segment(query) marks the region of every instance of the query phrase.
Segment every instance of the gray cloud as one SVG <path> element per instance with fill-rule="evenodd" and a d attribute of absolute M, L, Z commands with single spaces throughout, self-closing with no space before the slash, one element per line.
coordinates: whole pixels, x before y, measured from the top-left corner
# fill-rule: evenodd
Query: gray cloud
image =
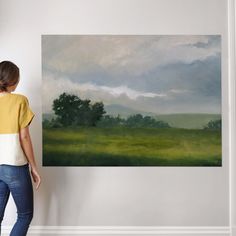
<path fill-rule="evenodd" d="M 133 36 L 129 35 L 123 36 L 100 36 L 86 35 L 82 36 L 70 35 L 42 35 L 43 88 L 44 98 L 43 105 L 44 112 L 50 112 L 52 100 L 58 96 L 61 92 L 66 91 L 75 93 L 84 98 L 89 98 L 93 100 L 102 100 L 106 104 L 111 104 L 113 103 L 125 105 L 132 108 L 160 113 L 183 112 L 208 112 L 219 113 L 221 109 L 221 38 L 219 35 L 197 36 L 187 36 L 183 35 L 173 36 L 161 36 L 149 35 Z"/>

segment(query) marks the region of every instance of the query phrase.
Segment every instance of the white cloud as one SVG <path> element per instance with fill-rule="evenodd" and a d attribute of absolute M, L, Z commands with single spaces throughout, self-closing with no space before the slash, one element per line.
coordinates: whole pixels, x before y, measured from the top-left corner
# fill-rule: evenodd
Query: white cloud
<path fill-rule="evenodd" d="M 155 93 L 140 91 L 135 90 L 123 85 L 116 87 L 100 86 L 93 83 L 80 83 L 74 82 L 66 78 L 56 78 L 52 75 L 45 75 L 43 79 L 43 109 L 44 113 L 51 111 L 51 106 L 54 99 L 58 97 L 61 93 L 65 92 L 75 94 L 79 96 L 83 99 L 90 99 L 106 101 L 112 100 L 122 96 L 124 96 L 128 99 L 132 100 L 136 100 L 140 97 L 154 98 L 157 97 L 164 97 L 167 95 L 163 93 Z"/>
<path fill-rule="evenodd" d="M 168 92 L 176 94 L 180 94 L 190 92 L 190 90 L 186 90 L 174 89 L 170 89 Z"/>
<path fill-rule="evenodd" d="M 157 97 L 161 97 L 166 96 L 166 94 L 162 94 L 146 92 L 139 91 L 131 89 L 126 86 L 113 87 L 101 86 L 96 86 L 97 91 L 98 90 L 102 90 L 105 91 L 110 94 L 116 97 L 121 96 L 123 94 L 124 94 L 131 99 L 135 100 L 139 97 L 151 97 L 149 98 Z"/>

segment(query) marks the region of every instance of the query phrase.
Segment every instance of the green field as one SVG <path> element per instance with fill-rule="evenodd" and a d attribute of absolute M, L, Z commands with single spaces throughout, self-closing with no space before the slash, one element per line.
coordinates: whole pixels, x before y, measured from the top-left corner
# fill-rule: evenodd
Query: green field
<path fill-rule="evenodd" d="M 221 149 L 221 132 L 214 130 L 187 129 L 173 128 L 129 128 L 121 127 L 107 128 L 85 127 L 79 128 L 43 128 L 43 166 L 222 166 Z"/>

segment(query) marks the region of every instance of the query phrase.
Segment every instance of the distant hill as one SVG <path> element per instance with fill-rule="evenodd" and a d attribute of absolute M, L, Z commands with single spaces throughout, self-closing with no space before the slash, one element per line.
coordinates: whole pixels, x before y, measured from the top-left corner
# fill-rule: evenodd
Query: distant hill
<path fill-rule="evenodd" d="M 138 114 L 138 113 L 143 115 L 144 116 L 156 116 L 157 114 L 149 112 L 144 112 L 130 108 L 117 104 L 114 104 L 110 105 L 104 105 L 104 108 L 106 112 L 105 116 L 106 115 L 117 116 L 119 114 L 122 118 L 126 118 L 131 115 L 134 114 Z M 47 119 L 50 120 L 54 117 L 55 118 L 56 116 L 52 113 L 44 113 L 43 115 L 43 119 Z"/>
<path fill-rule="evenodd" d="M 178 128 L 196 129 L 200 129 L 204 127 L 208 122 L 212 120 L 216 120 L 221 118 L 220 114 L 195 113 L 197 114 L 191 113 L 167 114 L 160 114 L 160 115 L 150 112 L 146 112 L 133 109 L 117 104 L 113 104 L 111 105 L 105 105 L 104 108 L 106 112 L 105 116 L 106 115 L 117 116 L 119 113 L 122 118 L 126 118 L 131 115 L 134 114 L 141 114 L 144 116 L 151 116 L 157 119 L 157 120 L 161 120 L 168 123 L 170 126 Z M 50 113 L 45 113 L 47 114 L 43 114 L 43 119 L 47 119 L 50 120 L 54 117 L 56 117 L 54 114 Z"/>
<path fill-rule="evenodd" d="M 203 128 L 210 120 L 217 120 L 221 118 L 221 115 L 219 114 L 214 114 L 196 113 L 197 114 L 189 113 L 182 113 L 178 114 L 168 114 L 158 115 L 154 116 L 159 120 L 162 120 L 168 123 L 170 126 L 178 128 L 197 129 Z"/>
<path fill-rule="evenodd" d="M 110 105 L 105 105 L 104 108 L 106 112 L 107 113 L 104 115 L 108 115 L 117 116 L 119 113 L 121 117 L 126 118 L 131 115 L 134 114 L 138 114 L 138 113 L 143 115 L 144 116 L 156 116 L 157 114 L 150 112 L 146 112 L 129 108 L 125 106 L 117 104 L 114 104 Z"/>

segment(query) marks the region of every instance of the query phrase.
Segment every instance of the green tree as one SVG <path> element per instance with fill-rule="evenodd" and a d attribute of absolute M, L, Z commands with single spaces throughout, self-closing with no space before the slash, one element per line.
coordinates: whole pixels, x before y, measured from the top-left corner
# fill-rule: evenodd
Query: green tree
<path fill-rule="evenodd" d="M 157 120 L 153 118 L 150 116 L 144 116 L 144 117 L 140 114 L 136 114 L 128 117 L 125 123 L 125 125 L 129 126 L 130 127 L 153 127 L 164 128 L 168 128 L 170 127 L 169 124 L 163 121 Z"/>
<path fill-rule="evenodd" d="M 120 126 L 124 124 L 125 123 L 125 119 L 121 118 L 119 114 L 115 117 L 114 117 L 110 115 L 106 115 L 102 117 L 101 118 L 97 124 L 99 125 L 97 126 L 105 127 L 109 127 Z"/>
<path fill-rule="evenodd" d="M 90 106 L 91 106 L 90 104 L 91 100 L 87 99 L 83 100 L 81 100 L 81 101 L 78 107 L 77 107 L 75 120 L 75 124 L 81 126 L 90 125 L 91 108 Z"/>
<path fill-rule="evenodd" d="M 59 98 L 54 100 L 53 103 L 53 109 L 55 113 L 58 117 L 59 122 L 63 125 L 66 126 L 72 125 L 76 120 L 77 118 L 78 108 L 81 104 L 82 102 L 80 98 L 75 95 L 71 95 L 64 92 L 64 93 L 59 96 Z"/>
<path fill-rule="evenodd" d="M 102 117 L 106 112 L 104 109 L 104 104 L 101 102 L 97 102 L 92 105 L 91 106 L 90 120 L 90 124 L 93 126 L 97 125 L 96 124 Z"/>
<path fill-rule="evenodd" d="M 53 101 L 53 109 L 55 113 L 57 116 L 57 123 L 61 124 L 64 126 L 96 126 L 96 124 L 101 118 L 105 112 L 103 103 L 101 102 L 97 102 L 93 104 L 90 104 L 91 100 L 87 99 L 83 100 L 78 97 L 79 96 L 68 94 L 64 92 L 58 98 Z"/>
<path fill-rule="evenodd" d="M 219 120 L 213 120 L 209 121 L 207 125 L 205 126 L 204 127 L 205 130 L 220 130 L 222 125 L 221 123 L 222 123 L 221 119 L 217 119 Z"/>
<path fill-rule="evenodd" d="M 126 123 L 124 123 L 128 126 L 133 127 L 138 127 L 142 126 L 142 124 L 143 116 L 140 114 L 134 114 L 136 115 L 131 115 L 126 119 Z"/>

